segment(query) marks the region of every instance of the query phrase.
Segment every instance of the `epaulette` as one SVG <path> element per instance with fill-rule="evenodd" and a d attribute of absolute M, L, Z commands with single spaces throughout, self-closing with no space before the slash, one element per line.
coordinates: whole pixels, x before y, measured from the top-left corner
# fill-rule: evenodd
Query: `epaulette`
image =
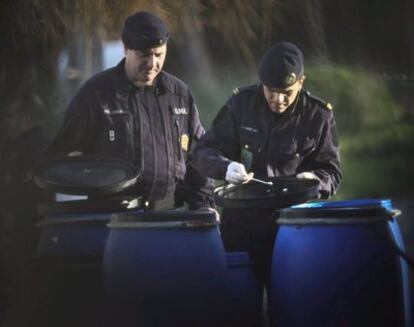
<path fill-rule="evenodd" d="M 329 111 L 332 111 L 333 109 L 333 105 L 331 103 L 324 100 L 311 94 L 308 90 L 304 90 L 308 96 L 317 102 L 321 104 L 321 107 Z"/>
<path fill-rule="evenodd" d="M 252 85 L 236 88 L 231 92 L 235 95 L 236 95 L 243 92 L 248 91 L 253 91 L 257 90 L 258 85 L 257 84 L 253 84 L 255 85 Z"/>

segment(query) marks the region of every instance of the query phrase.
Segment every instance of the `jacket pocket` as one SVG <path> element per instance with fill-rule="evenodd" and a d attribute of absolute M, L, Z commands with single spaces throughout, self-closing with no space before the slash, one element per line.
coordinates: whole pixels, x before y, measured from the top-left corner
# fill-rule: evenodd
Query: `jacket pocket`
<path fill-rule="evenodd" d="M 298 142 L 295 140 L 280 145 L 277 155 L 278 155 L 287 159 L 298 158 L 303 158 L 311 154 L 315 149 L 315 142 L 313 139 L 307 138 L 302 142 Z"/>
<path fill-rule="evenodd" d="M 266 142 L 265 136 L 259 132 L 253 129 L 247 129 L 242 127 L 240 130 L 241 161 L 249 172 L 253 166 L 253 162 L 258 159 L 257 158 L 261 156 L 265 146 Z"/>
<path fill-rule="evenodd" d="M 136 141 L 134 138 L 133 117 L 131 112 L 122 109 L 109 111 L 110 110 L 104 110 L 104 127 L 102 131 L 101 150 L 105 155 L 128 160 L 134 160 L 134 145 Z"/>
<path fill-rule="evenodd" d="M 310 138 L 307 137 L 299 146 L 297 151 L 295 155 L 297 157 L 303 158 L 309 156 L 315 149 L 316 148 L 315 141 L 314 139 Z"/>

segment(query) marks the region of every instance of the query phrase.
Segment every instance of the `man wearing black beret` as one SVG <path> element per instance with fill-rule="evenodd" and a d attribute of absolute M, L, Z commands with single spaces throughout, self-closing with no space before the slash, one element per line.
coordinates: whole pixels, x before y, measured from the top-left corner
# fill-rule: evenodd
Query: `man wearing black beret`
<path fill-rule="evenodd" d="M 305 79 L 303 54 L 297 46 L 289 42 L 282 42 L 274 45 L 265 53 L 258 67 L 259 84 L 236 89 L 216 117 L 211 127 L 198 144 L 192 165 L 206 176 L 236 184 L 247 182 L 253 173 L 256 178 L 265 180 L 272 177 L 287 176 L 295 176 L 299 178 L 310 178 L 318 180 L 320 197 L 327 198 L 335 194 L 342 177 L 339 154 L 339 149 L 336 136 L 334 115 L 330 104 L 313 96 L 303 88 Z M 272 211 L 264 210 L 252 210 L 224 209 L 222 213 L 222 234 L 227 250 L 248 250 L 254 261 L 257 278 L 262 285 L 269 281 L 271 254 L 276 230 L 275 219 Z"/>
<path fill-rule="evenodd" d="M 204 132 L 193 97 L 188 87 L 182 81 L 162 70 L 166 56 L 169 36 L 168 29 L 162 20 L 155 14 L 141 11 L 129 16 L 124 23 L 122 38 L 125 56 L 118 65 L 93 76 L 80 88 L 67 109 L 63 125 L 57 136 L 48 149 L 46 155 L 48 159 L 62 156 L 87 155 L 101 155 L 130 161 L 142 172 L 138 182 L 129 193 L 143 196 L 146 210 L 165 210 L 177 207 L 184 201 L 194 210 L 209 207 L 212 202 L 210 196 L 212 183 L 191 168 L 187 168 L 187 162 L 191 156 L 194 146 Z"/>

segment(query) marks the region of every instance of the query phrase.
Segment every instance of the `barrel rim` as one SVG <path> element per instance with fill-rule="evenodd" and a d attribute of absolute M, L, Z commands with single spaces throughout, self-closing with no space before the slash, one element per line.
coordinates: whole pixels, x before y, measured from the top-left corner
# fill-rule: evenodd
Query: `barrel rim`
<path fill-rule="evenodd" d="M 110 216 L 113 214 L 107 214 L 107 217 L 102 217 L 102 215 L 92 215 L 88 215 L 88 217 L 69 217 L 61 218 L 63 217 L 49 218 L 47 217 L 43 220 L 36 224 L 38 228 L 55 227 L 65 227 L 88 226 L 106 226 L 110 220 Z"/>
<path fill-rule="evenodd" d="M 107 227 L 114 229 L 126 229 L 147 228 L 192 228 L 209 227 L 216 226 L 219 224 L 217 221 L 205 220 L 190 220 L 192 221 L 185 220 L 180 221 L 155 221 L 151 222 L 149 221 L 127 222 L 111 222 L 107 224 Z"/>
<path fill-rule="evenodd" d="M 201 220 L 208 221 L 216 221 L 216 214 L 211 211 L 201 211 L 175 210 L 159 211 L 153 210 L 155 211 L 133 212 L 124 212 L 114 213 L 111 218 L 111 224 L 125 223 L 146 222 L 160 222 L 183 221 L 197 221 Z"/>
<path fill-rule="evenodd" d="M 321 225 L 344 224 L 365 224 L 381 222 L 391 220 L 398 214 L 399 210 L 388 210 L 381 206 L 364 206 L 362 207 L 327 207 L 299 208 L 292 208 L 281 210 L 279 216 L 275 222 L 279 225 Z"/>
<path fill-rule="evenodd" d="M 322 207 L 312 208 L 292 208 L 284 209 L 280 210 L 279 218 L 340 218 L 344 219 L 349 218 L 372 217 L 383 216 L 390 216 L 390 211 L 380 206 L 365 206 L 363 207 L 342 207 L 326 208 Z"/>
<path fill-rule="evenodd" d="M 37 209 L 39 214 L 44 215 L 69 214 L 83 214 L 104 213 L 109 211 L 120 212 L 139 209 L 143 207 L 143 198 L 139 196 L 114 196 L 98 199 L 92 199 L 56 202 L 41 203 L 37 204 Z"/>
<path fill-rule="evenodd" d="M 338 225 L 361 224 L 369 224 L 387 221 L 391 219 L 391 216 L 385 216 L 383 217 L 369 217 L 347 218 L 314 218 L 316 217 L 310 218 L 280 218 L 275 221 L 279 225 Z"/>

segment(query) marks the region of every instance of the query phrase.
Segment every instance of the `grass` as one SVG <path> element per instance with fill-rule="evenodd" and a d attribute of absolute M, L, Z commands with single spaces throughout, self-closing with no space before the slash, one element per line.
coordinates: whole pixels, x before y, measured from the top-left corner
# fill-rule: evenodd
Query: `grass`
<path fill-rule="evenodd" d="M 367 130 L 341 139 L 341 149 L 344 177 L 343 183 L 336 197 L 342 199 L 360 197 L 414 197 L 414 146 L 413 142 L 414 138 L 414 129 L 412 124 L 402 123 L 394 124 L 392 128 L 376 128 Z"/>

